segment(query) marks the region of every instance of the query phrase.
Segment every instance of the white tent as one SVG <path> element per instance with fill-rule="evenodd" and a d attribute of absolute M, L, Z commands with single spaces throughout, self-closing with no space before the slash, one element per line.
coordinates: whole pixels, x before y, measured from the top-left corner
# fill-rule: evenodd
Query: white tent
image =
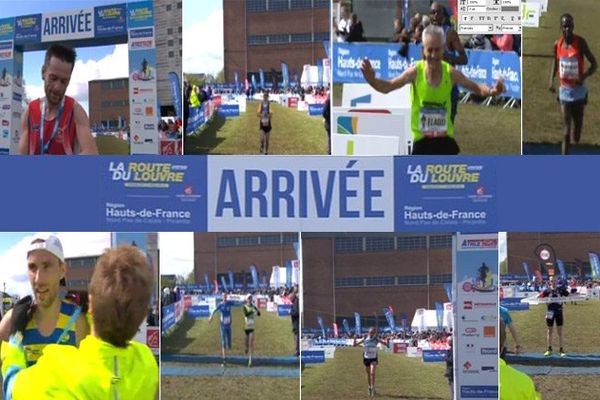
<path fill-rule="evenodd" d="M 437 314 L 436 310 L 427 310 L 422 308 L 416 310 L 411 325 L 412 330 L 420 331 L 429 330 L 427 329 L 435 330 L 438 328 L 437 319 Z M 447 330 L 453 327 L 452 307 L 451 303 L 444 303 L 444 311 L 443 322 L 442 326 Z"/>

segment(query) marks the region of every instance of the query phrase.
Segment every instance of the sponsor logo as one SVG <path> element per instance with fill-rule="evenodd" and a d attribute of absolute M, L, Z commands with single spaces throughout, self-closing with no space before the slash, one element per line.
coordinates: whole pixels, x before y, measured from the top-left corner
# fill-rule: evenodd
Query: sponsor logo
<path fill-rule="evenodd" d="M 144 130 L 155 130 L 155 125 L 151 123 L 149 124 L 144 124 L 143 127 Z"/>
<path fill-rule="evenodd" d="M 191 186 L 186 186 L 184 190 L 184 194 L 189 195 L 193 195 L 193 187 Z"/>
<path fill-rule="evenodd" d="M 498 350 L 497 348 L 489 347 L 484 347 L 480 349 L 481 356 L 482 355 L 496 355 L 498 354 Z"/>
<path fill-rule="evenodd" d="M 471 301 L 464 301 L 463 304 L 463 309 L 467 310 L 468 308 L 469 310 L 473 309 L 473 302 Z"/>
<path fill-rule="evenodd" d="M 547 261 L 550 257 L 550 253 L 547 249 L 543 249 L 540 253 L 540 257 L 545 261 Z"/>
<path fill-rule="evenodd" d="M 465 352 L 468 353 L 474 353 L 475 351 L 475 345 L 472 343 L 466 343 L 464 346 Z"/>
<path fill-rule="evenodd" d="M 470 318 L 464 315 L 462 315 L 461 318 L 463 322 L 476 322 L 479 320 L 473 317 L 470 317 Z"/>
<path fill-rule="evenodd" d="M 496 327 L 494 326 L 484 326 L 483 333 L 484 331 L 484 337 L 492 337 L 492 338 L 496 336 Z"/>
<path fill-rule="evenodd" d="M 482 366 L 481 369 L 483 371 L 492 372 L 496 372 L 496 367 L 492 366 Z"/>
<path fill-rule="evenodd" d="M 497 315 L 483 315 L 482 317 L 481 315 L 481 320 L 484 321 L 493 321 L 497 320 Z"/>
<path fill-rule="evenodd" d="M 473 369 L 473 366 L 470 361 L 466 361 L 463 365 L 463 373 L 466 374 L 477 374 L 480 372 L 477 370 Z"/>
<path fill-rule="evenodd" d="M 146 106 L 144 112 L 146 117 L 147 116 L 152 116 L 153 114 L 153 107 L 151 106 Z"/>
<path fill-rule="evenodd" d="M 475 327 L 469 327 L 465 328 L 463 333 L 462 334 L 463 337 L 479 337 L 480 335 Z"/>
<path fill-rule="evenodd" d="M 4 104 L 3 106 L 2 104 L 2 109 L 4 110 L 8 110 L 11 109 L 11 105 L 9 104 Z"/>
<path fill-rule="evenodd" d="M 4 120 L 3 118 L 2 122 L 2 126 L 9 126 L 10 122 L 8 120 Z"/>
<path fill-rule="evenodd" d="M 495 302 L 476 302 L 472 304 L 474 308 L 497 308 L 497 303 Z"/>

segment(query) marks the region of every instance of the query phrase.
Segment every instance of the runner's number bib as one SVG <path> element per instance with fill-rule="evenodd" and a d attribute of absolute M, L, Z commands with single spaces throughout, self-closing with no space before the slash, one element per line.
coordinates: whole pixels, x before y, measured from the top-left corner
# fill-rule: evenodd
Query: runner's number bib
<path fill-rule="evenodd" d="M 225 325 L 229 325 L 231 322 L 231 317 L 229 316 L 225 317 L 222 317 L 221 322 L 221 323 Z"/>
<path fill-rule="evenodd" d="M 554 315 L 554 312 L 552 311 L 547 311 L 546 314 L 546 319 L 550 319 L 549 320 L 553 319 Z"/>
<path fill-rule="evenodd" d="M 561 57 L 559 61 L 559 74 L 561 79 L 579 79 L 579 75 L 578 62 L 575 57 Z"/>
<path fill-rule="evenodd" d="M 419 124 L 420 130 L 425 137 L 432 138 L 446 137 L 448 128 L 448 118 L 446 109 L 439 107 L 433 107 L 423 107 L 420 112 L 419 119 Z"/>
<path fill-rule="evenodd" d="M 248 317 L 246 322 L 246 326 L 249 330 L 250 329 L 254 328 L 255 321 L 254 318 L 250 317 Z"/>

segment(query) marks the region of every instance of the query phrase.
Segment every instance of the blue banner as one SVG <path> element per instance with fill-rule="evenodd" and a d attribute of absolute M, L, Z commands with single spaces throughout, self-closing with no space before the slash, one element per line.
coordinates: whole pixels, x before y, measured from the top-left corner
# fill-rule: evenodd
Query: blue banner
<path fill-rule="evenodd" d="M 443 326 L 443 319 L 444 311 L 443 304 L 438 302 L 435 303 L 436 311 L 436 319 L 438 331 L 442 332 Z"/>
<path fill-rule="evenodd" d="M 199 107 L 190 107 L 189 112 L 187 130 L 187 134 L 193 133 L 198 129 L 206 122 L 205 117 L 205 113 L 206 101 Z"/>
<path fill-rule="evenodd" d="M 164 333 L 168 330 L 175 325 L 176 321 L 175 310 L 175 303 L 167 306 L 162 307 L 161 328 L 162 333 Z"/>
<path fill-rule="evenodd" d="M 324 104 L 309 104 L 309 115 L 312 116 L 322 116 L 323 114 L 324 108 Z"/>
<path fill-rule="evenodd" d="M 507 309 L 511 311 L 524 311 L 529 310 L 529 303 L 523 302 L 520 301 L 524 298 L 522 297 L 516 297 L 512 298 L 503 298 L 501 301 L 501 305 L 505 307 Z"/>
<path fill-rule="evenodd" d="M 257 271 L 255 265 L 251 265 L 250 268 L 251 275 L 254 289 L 257 290 L 259 289 L 259 284 Z"/>
<path fill-rule="evenodd" d="M 354 313 L 355 321 L 355 334 L 360 335 L 362 332 L 361 321 L 360 314 L 356 312 Z"/>
<path fill-rule="evenodd" d="M 291 288 L 292 286 L 292 274 L 293 276 L 292 262 L 289 260 L 288 259 L 285 263 L 286 273 L 286 286 L 287 288 Z"/>
<path fill-rule="evenodd" d="M 301 362 L 305 364 L 313 364 L 324 363 L 325 361 L 325 354 L 324 350 L 303 350 L 301 353 Z"/>
<path fill-rule="evenodd" d="M 236 70 L 234 73 L 235 90 L 239 90 L 239 74 Z"/>
<path fill-rule="evenodd" d="M 218 113 L 220 117 L 225 117 L 223 118 L 232 117 L 236 117 L 240 115 L 239 105 L 235 104 L 222 104 L 218 109 Z"/>
<path fill-rule="evenodd" d="M 287 317 L 291 315 L 292 304 L 281 304 L 277 306 L 277 312 L 279 317 Z"/>
<path fill-rule="evenodd" d="M 220 278 L 221 282 L 221 290 L 222 292 L 226 292 L 227 291 L 227 287 L 225 278 L 222 274 Z M 230 289 L 233 290 L 233 288 Z"/>
<path fill-rule="evenodd" d="M 557 259 L 556 262 L 557 265 L 559 269 L 561 275 L 565 280 L 567 277 L 567 276 L 564 264 L 562 260 Z"/>
<path fill-rule="evenodd" d="M 256 83 L 255 76 L 253 73 L 251 76 L 251 85 L 253 89 L 256 89 Z"/>
<path fill-rule="evenodd" d="M 175 109 L 177 117 L 181 119 L 183 114 L 182 107 L 182 93 L 178 75 L 174 72 L 169 72 L 169 76 L 171 85 L 171 91 L 173 99 Z"/>
<path fill-rule="evenodd" d="M 447 356 L 448 350 L 423 350 L 422 355 L 422 361 L 425 362 L 445 362 Z"/>
<path fill-rule="evenodd" d="M 9 18 L 4 18 L 0 19 L 0 41 L 13 41 L 15 34 L 15 20 L 14 16 Z"/>
<path fill-rule="evenodd" d="M 497 185 L 495 163 L 491 160 L 485 162 L 480 158 L 462 157 L 460 161 L 437 160 L 427 161 L 418 161 L 411 157 L 395 157 L 395 183 L 396 215 L 395 226 L 396 231 L 431 231 L 443 226 L 446 230 L 454 225 L 456 231 L 483 232 L 495 231 L 496 223 Z"/>
<path fill-rule="evenodd" d="M 208 275 L 208 273 L 205 273 L 204 275 L 206 287 L 208 292 L 211 292 L 212 290 L 211 284 Z"/>
<path fill-rule="evenodd" d="M 422 57 L 422 49 L 420 45 L 409 45 L 408 57 L 399 56 L 400 44 L 390 44 L 333 43 L 333 82 L 338 83 L 366 83 L 360 70 L 360 64 L 365 57 L 369 58 L 374 69 L 377 78 L 389 80 L 398 76 Z M 510 52 L 471 50 L 466 50 L 468 61 L 466 65 L 457 67 L 461 72 L 470 79 L 478 83 L 482 83 L 493 86 L 500 77 L 504 78 L 507 91 L 504 95 L 508 97 L 521 98 L 521 81 L 520 58 L 516 53 Z"/>
<path fill-rule="evenodd" d="M 113 4 L 105 6 L 98 6 L 94 8 L 94 37 L 101 37 L 122 36 L 127 35 L 127 17 L 126 10 L 127 6 L 124 2 L 123 4 Z"/>
<path fill-rule="evenodd" d="M 127 29 L 154 26 L 154 2 L 150 0 L 151 1 L 140 1 L 127 3 L 127 12 L 128 16 L 127 23 Z"/>
<path fill-rule="evenodd" d="M 320 58 L 318 61 L 317 59 L 317 67 L 318 77 L 317 86 L 323 86 L 323 73 L 324 71 L 323 62 Z"/>
<path fill-rule="evenodd" d="M 589 252 L 589 257 L 591 269 L 592 277 L 594 279 L 596 279 L 600 277 L 600 259 L 597 253 L 593 252 Z"/>
<path fill-rule="evenodd" d="M 322 317 L 320 316 L 318 316 L 317 319 L 319 325 L 321 329 L 322 334 L 322 338 L 326 338 L 326 332 L 324 322 Z"/>
<path fill-rule="evenodd" d="M 206 318 L 210 317 L 209 306 L 207 305 L 194 305 L 196 306 L 191 306 L 188 311 L 188 316 L 192 317 L 193 318 Z"/>
<path fill-rule="evenodd" d="M 230 271 L 232 270 L 228 271 L 229 283 L 229 287 L 230 287 L 232 291 L 234 287 L 235 289 L 234 275 L 232 271 Z"/>
<path fill-rule="evenodd" d="M 19 16 L 15 18 L 15 29 L 14 40 L 16 45 L 35 43 L 41 43 L 41 26 L 42 14 L 32 14 L 34 15 Z"/>
<path fill-rule="evenodd" d="M 475 398 L 473 399 L 485 398 L 498 399 L 498 385 L 460 385 L 460 398 Z"/>
<path fill-rule="evenodd" d="M 446 283 L 444 283 L 444 288 L 446 292 L 449 302 L 451 302 L 453 301 L 452 288 L 452 283 L 448 282 Z"/>
<path fill-rule="evenodd" d="M 286 63 L 282 62 L 281 64 L 283 80 L 283 88 L 288 88 L 289 86 L 289 74 L 288 67 Z"/>
<path fill-rule="evenodd" d="M 385 316 L 388 323 L 388 325 L 391 330 L 391 331 L 395 331 L 396 326 L 395 323 L 394 317 L 391 311 L 388 307 L 384 307 L 383 310 Z"/>
<path fill-rule="evenodd" d="M 529 269 L 528 263 L 527 262 L 523 262 L 523 267 L 528 281 L 531 280 Z"/>
<path fill-rule="evenodd" d="M 348 336 L 351 336 L 351 332 L 349 324 L 347 319 L 343 319 L 342 323 L 344 331 Z"/>
<path fill-rule="evenodd" d="M 259 76 L 260 86 L 263 90 L 265 87 L 265 80 L 264 73 L 263 69 L 259 69 Z"/>
<path fill-rule="evenodd" d="M 402 313 L 401 316 L 401 323 L 403 331 L 406 331 L 408 326 L 408 317 L 406 313 Z"/>

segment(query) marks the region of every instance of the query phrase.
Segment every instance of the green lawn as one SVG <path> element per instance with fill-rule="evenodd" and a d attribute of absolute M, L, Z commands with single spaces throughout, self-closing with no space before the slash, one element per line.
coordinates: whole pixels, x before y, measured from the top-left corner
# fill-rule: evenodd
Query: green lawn
<path fill-rule="evenodd" d="M 448 383 L 444 377 L 445 369 L 445 363 L 423 363 L 420 358 L 409 358 L 404 355 L 380 352 L 376 376 L 377 399 L 448 399 L 450 395 Z M 362 348 L 338 348 L 335 353 L 335 358 L 324 363 L 305 367 L 302 373 L 302 396 L 303 400 L 340 399 L 364 399 L 368 397 L 367 379 L 362 359 Z"/>
<path fill-rule="evenodd" d="M 600 319 L 600 304 L 596 301 L 590 301 L 576 305 L 564 304 L 564 339 L 566 352 L 581 353 L 600 353 L 600 339 L 597 326 Z M 574 400 L 595 398 L 594 396 L 590 397 L 590 393 L 600 393 L 600 381 L 597 377 L 576 375 L 564 376 L 541 376 L 532 377 L 541 393 L 544 400 L 561 400 L 567 397 Z M 525 352 L 534 352 L 543 353 L 546 349 L 545 305 L 531 306 L 530 311 L 519 311 L 511 312 L 511 317 L 516 328 Z M 553 349 L 558 350 L 558 340 L 555 327 L 553 338 Z M 509 340 L 513 340 L 508 332 L 507 332 Z M 585 391 L 580 388 L 586 387 Z"/>
<path fill-rule="evenodd" d="M 193 399 L 197 398 L 216 399 L 231 399 L 298 400 L 300 396 L 300 384 L 299 379 L 293 378 L 245 377 L 176 377 L 170 376 L 161 378 L 161 399 Z"/>
<path fill-rule="evenodd" d="M 161 353 L 166 354 L 187 354 L 220 355 L 221 347 L 219 323 L 219 314 L 217 314 L 210 325 L 207 319 L 200 319 L 184 318 L 174 332 L 161 341 Z M 255 332 L 255 349 L 254 353 L 255 357 L 266 356 L 293 356 L 295 349 L 291 322 L 290 318 L 280 317 L 275 313 L 261 311 L 261 316 L 257 318 Z M 239 355 L 244 355 L 244 340 L 245 334 L 243 330 L 244 325 L 241 307 L 233 307 L 232 312 L 232 350 L 230 354 Z"/>
<path fill-rule="evenodd" d="M 208 124 L 196 133 L 188 138 L 185 145 L 185 154 L 234 154 L 239 155 L 260 154 L 260 139 L 259 122 L 256 112 L 259 103 L 251 100 L 247 105 L 247 112 L 243 113 L 238 117 L 225 119 L 215 115 Z M 270 136 L 269 154 L 284 155 L 327 154 L 327 136 L 324 125 L 323 118 L 319 116 L 311 117 L 306 112 L 302 112 L 286 107 L 271 103 L 273 112 L 272 129 Z"/>
<path fill-rule="evenodd" d="M 96 138 L 96 143 L 98 148 L 99 154 L 104 155 L 113 155 L 117 154 L 122 155 L 130 155 L 129 141 L 122 140 L 112 136 L 100 136 Z"/>
<path fill-rule="evenodd" d="M 540 28 L 523 28 L 523 142 L 531 144 L 559 144 L 562 140 L 562 126 L 560 108 L 555 95 L 548 91 L 548 82 L 551 66 L 553 62 L 553 47 L 555 42 L 561 35 L 559 26 L 561 14 L 568 12 L 573 15 L 575 22 L 575 33 L 584 37 L 596 59 L 600 61 L 600 27 L 596 26 L 598 13 L 600 13 L 600 2 L 596 0 L 550 0 L 548 11 L 540 18 Z M 600 106 L 600 99 L 597 95 L 600 91 L 600 78 L 598 72 L 586 81 L 589 92 L 589 100 L 585 113 L 581 144 L 589 146 L 600 146 L 600 132 L 597 128 L 600 122 L 600 115 L 597 111 Z M 597 153 L 599 149 L 584 147 L 580 152 Z M 555 87 L 558 87 L 558 80 L 555 78 Z M 586 70 L 589 65 L 586 59 Z"/>

